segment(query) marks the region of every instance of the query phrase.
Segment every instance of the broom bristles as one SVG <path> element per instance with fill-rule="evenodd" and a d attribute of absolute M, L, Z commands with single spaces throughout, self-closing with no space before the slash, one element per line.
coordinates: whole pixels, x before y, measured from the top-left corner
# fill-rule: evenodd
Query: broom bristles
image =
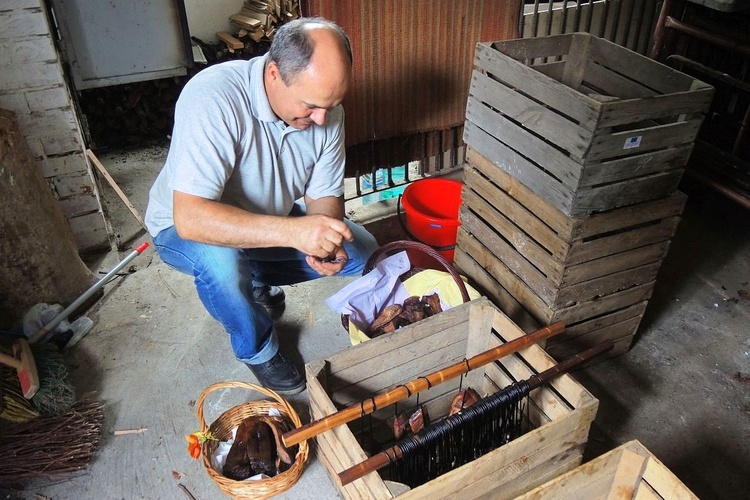
<path fill-rule="evenodd" d="M 54 344 L 46 343 L 31 344 L 32 352 L 35 360 L 40 383 L 40 388 L 31 400 L 42 416 L 54 416 L 63 415 L 71 410 L 76 400 L 75 388 L 68 379 L 69 372 L 62 354 Z"/>
<path fill-rule="evenodd" d="M 0 484 L 14 482 L 24 479 L 68 472 L 79 471 L 89 465 L 99 443 L 104 416 L 104 405 L 95 401 L 77 401 L 70 412 L 60 416 L 36 418 L 28 422 L 4 426 L 0 432 L 0 454 L 3 458 L 3 465 L 0 469 Z"/>

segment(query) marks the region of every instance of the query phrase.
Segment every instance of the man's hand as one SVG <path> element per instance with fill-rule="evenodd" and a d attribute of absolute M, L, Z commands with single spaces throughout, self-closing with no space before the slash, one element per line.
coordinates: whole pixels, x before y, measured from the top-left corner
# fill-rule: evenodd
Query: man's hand
<path fill-rule="evenodd" d="M 328 276 L 334 275 L 340 272 L 348 262 L 348 256 L 343 247 L 339 247 L 331 256 L 322 259 L 314 256 L 309 256 L 305 259 L 310 267 L 321 275 Z"/>
<path fill-rule="evenodd" d="M 333 256 L 334 258 L 338 257 L 338 252 L 342 252 L 341 256 L 344 260 L 348 257 L 342 246 L 344 241 L 353 241 L 353 234 L 347 225 L 341 220 L 320 214 L 313 214 L 300 217 L 290 218 L 288 222 L 293 223 L 298 229 L 293 236 L 296 243 L 292 246 L 312 257 L 323 259 Z"/>

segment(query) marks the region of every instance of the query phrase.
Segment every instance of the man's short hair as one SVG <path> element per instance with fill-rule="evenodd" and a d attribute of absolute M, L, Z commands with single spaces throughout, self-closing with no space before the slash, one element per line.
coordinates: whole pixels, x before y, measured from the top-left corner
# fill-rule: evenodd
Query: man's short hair
<path fill-rule="evenodd" d="M 308 67 L 314 48 L 314 43 L 310 35 L 310 28 L 328 28 L 338 35 L 351 64 L 353 60 L 350 42 L 348 37 L 341 27 L 332 21 L 319 17 L 297 18 L 281 26 L 275 35 L 269 51 L 270 60 L 274 61 L 277 65 L 282 79 L 286 85 L 290 85 L 298 74 Z"/>

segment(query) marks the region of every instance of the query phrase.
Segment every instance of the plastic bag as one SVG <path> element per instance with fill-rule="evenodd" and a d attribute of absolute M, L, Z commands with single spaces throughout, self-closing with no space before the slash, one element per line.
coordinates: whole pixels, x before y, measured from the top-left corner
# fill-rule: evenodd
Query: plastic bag
<path fill-rule="evenodd" d="M 65 309 L 61 305 L 57 304 L 38 303 L 30 308 L 24 315 L 22 320 L 23 332 L 26 337 L 30 338 L 53 320 L 53 319 Z M 45 341 L 56 334 L 63 333 L 72 332 L 72 337 L 65 346 L 71 346 L 78 342 L 84 335 L 90 331 L 93 326 L 93 321 L 89 318 L 85 316 L 81 316 L 71 323 L 66 319 L 62 320 L 42 341 Z"/>

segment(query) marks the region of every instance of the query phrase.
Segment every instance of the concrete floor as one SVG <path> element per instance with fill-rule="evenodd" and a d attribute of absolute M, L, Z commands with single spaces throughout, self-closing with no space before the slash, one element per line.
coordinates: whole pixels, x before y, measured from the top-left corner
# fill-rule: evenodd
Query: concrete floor
<path fill-rule="evenodd" d="M 747 211 L 719 197 L 686 184 L 689 199 L 684 218 L 660 272 L 656 289 L 631 352 L 577 372 L 573 375 L 601 401 L 585 454 L 586 461 L 630 440 L 638 439 L 701 498 L 747 498 L 750 487 L 750 268 L 750 219 Z M 204 388 L 214 383 L 233 380 L 255 382 L 248 368 L 234 360 L 225 333 L 201 306 L 190 277 L 169 269 L 151 249 L 131 263 L 133 273 L 108 284 L 103 298 L 86 314 L 96 323 L 94 329 L 67 353 L 79 393 L 91 391 L 108 407 L 103 439 L 92 466 L 79 474 L 34 481 L 8 493 L 8 498 L 92 499 L 185 499 L 184 485 L 198 500 L 223 497 L 200 463 L 188 457 L 184 436 L 199 429 L 195 404 Z M 332 277 L 287 288 L 287 309 L 276 324 L 286 350 L 299 361 L 308 362 L 331 355 L 351 346 L 338 318 L 323 301 L 353 279 Z M 152 147 L 129 153 L 102 153 L 98 156 L 139 211 L 144 214 L 148 189 L 163 161 L 164 147 Z M 122 250 L 91 260 L 92 269 L 106 272 L 146 236 L 113 191 L 105 185 L 102 193 L 120 241 L 129 242 Z M 334 498 L 338 495 L 313 451 L 299 482 L 279 498 Z M 242 389 L 211 392 L 203 408 L 209 423 L 229 407 L 261 395 Z M 289 399 L 303 420 L 307 420 L 307 392 Z M 142 433 L 114 436 L 114 430 L 145 429 Z"/>

